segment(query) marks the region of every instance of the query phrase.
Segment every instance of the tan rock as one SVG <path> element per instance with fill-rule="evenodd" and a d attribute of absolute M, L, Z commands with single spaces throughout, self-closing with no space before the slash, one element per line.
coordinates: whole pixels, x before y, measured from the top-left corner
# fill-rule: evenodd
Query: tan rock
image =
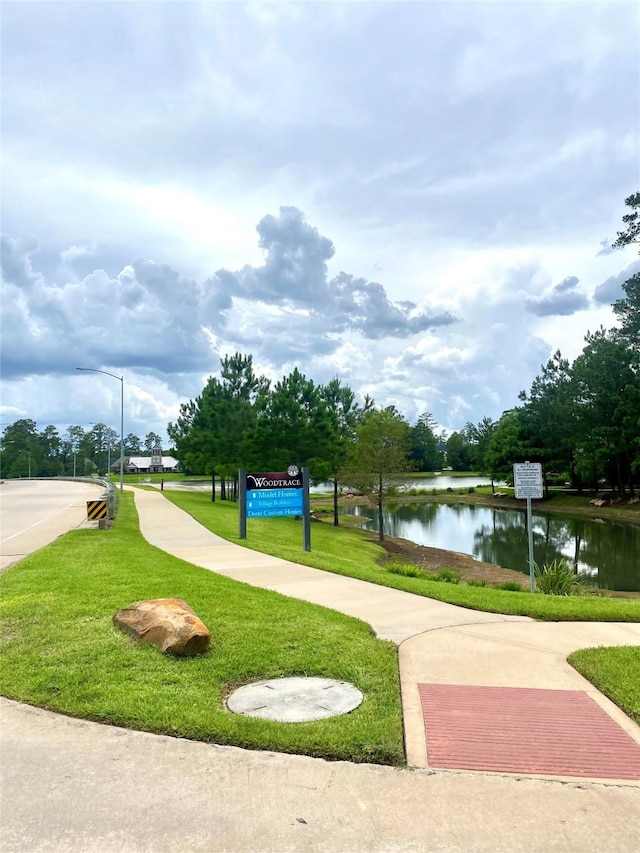
<path fill-rule="evenodd" d="M 189 605 L 181 599 L 169 598 L 135 602 L 117 612 L 113 618 L 113 624 L 127 632 L 142 643 L 154 643 L 164 652 L 180 655 L 194 655 L 207 651 L 210 641 L 210 632 Z"/>

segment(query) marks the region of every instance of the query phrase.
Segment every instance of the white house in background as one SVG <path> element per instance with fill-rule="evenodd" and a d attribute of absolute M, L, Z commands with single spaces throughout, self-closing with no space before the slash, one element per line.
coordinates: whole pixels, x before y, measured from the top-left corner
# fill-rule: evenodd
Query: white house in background
<path fill-rule="evenodd" d="M 150 456 L 124 456 L 124 471 L 128 473 L 138 474 L 145 473 L 173 473 L 179 471 L 179 461 L 171 456 L 163 456 L 161 448 L 157 447 L 152 449 Z M 120 457 L 111 464 L 111 471 L 120 471 Z"/>

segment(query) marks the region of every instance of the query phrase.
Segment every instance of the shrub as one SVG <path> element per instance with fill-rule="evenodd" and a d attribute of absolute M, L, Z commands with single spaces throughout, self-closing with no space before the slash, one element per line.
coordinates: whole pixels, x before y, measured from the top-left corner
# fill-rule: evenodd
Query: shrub
<path fill-rule="evenodd" d="M 448 568 L 445 568 L 433 576 L 433 580 L 440 582 L 455 584 L 459 584 L 461 576 L 460 573 Z"/>
<path fill-rule="evenodd" d="M 545 565 L 541 568 L 535 563 L 534 572 L 536 583 L 536 591 L 545 594 L 567 596 L 579 592 L 582 585 L 573 567 L 566 560 L 561 558 Z"/>
<path fill-rule="evenodd" d="M 468 587 L 469 586 L 476 587 L 485 587 L 486 583 L 485 579 L 480 578 L 482 579 L 472 579 L 467 582 Z"/>
<path fill-rule="evenodd" d="M 474 494 L 475 492 L 475 488 L 474 486 L 471 486 L 467 487 L 467 493 L 470 494 Z"/>
<path fill-rule="evenodd" d="M 509 591 L 520 592 L 524 591 L 524 587 L 520 584 L 516 582 L 512 581 L 505 581 L 507 582 L 502 582 L 495 585 L 494 589 L 504 590 Z"/>
<path fill-rule="evenodd" d="M 401 563 L 391 563 L 386 568 L 388 572 L 406 577 L 426 578 L 427 574 L 425 571 L 414 565 Z"/>

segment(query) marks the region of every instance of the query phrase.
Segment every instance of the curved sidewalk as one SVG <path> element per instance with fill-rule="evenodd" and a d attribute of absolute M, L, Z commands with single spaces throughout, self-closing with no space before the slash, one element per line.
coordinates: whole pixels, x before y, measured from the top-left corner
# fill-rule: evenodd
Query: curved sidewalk
<path fill-rule="evenodd" d="M 435 684 L 522 690 L 517 696 L 526 704 L 532 690 L 574 691 L 588 696 L 640 746 L 640 728 L 566 662 L 567 655 L 577 649 L 595 646 L 640 645 L 640 623 L 541 623 L 530 619 L 470 610 L 386 587 L 322 571 L 257 552 L 229 542 L 212 533 L 157 492 L 133 489 L 142 534 L 150 543 L 179 558 L 237 580 L 337 610 L 368 622 L 379 637 L 398 643 L 407 764 L 414 767 L 429 767 L 421 686 Z M 568 774 L 539 774 L 563 778 Z"/>

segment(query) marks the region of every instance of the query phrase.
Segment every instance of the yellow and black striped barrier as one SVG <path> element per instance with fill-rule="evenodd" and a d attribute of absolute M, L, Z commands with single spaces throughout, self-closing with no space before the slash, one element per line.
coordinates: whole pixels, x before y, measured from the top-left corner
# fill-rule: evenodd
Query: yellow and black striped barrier
<path fill-rule="evenodd" d="M 87 516 L 89 520 L 102 519 L 107 517 L 107 501 L 103 499 L 99 500 L 87 501 Z"/>

